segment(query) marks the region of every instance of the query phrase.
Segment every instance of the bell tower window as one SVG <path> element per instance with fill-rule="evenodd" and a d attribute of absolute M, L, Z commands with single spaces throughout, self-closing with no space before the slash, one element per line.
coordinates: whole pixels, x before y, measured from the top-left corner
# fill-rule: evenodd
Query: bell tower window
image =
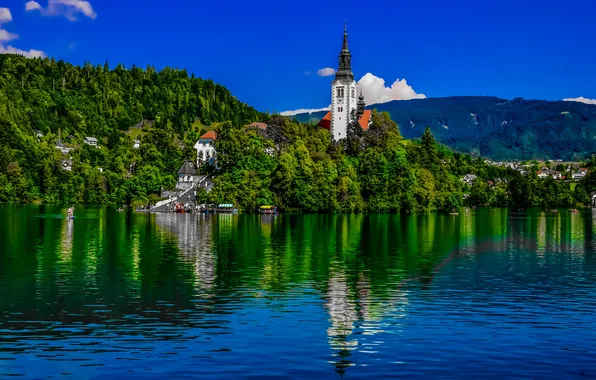
<path fill-rule="evenodd" d="M 344 96 L 344 88 L 342 87 L 338 88 L 337 89 L 337 97 L 343 98 Z"/>

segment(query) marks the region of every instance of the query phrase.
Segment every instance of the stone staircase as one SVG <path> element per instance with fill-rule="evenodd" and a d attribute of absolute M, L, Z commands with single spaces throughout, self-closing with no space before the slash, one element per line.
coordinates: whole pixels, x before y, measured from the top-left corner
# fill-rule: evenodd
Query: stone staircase
<path fill-rule="evenodd" d="M 190 204 L 194 209 L 195 205 L 195 193 L 196 187 L 193 185 L 185 191 L 178 196 L 171 197 L 167 199 L 160 201 L 153 207 L 152 212 L 175 212 L 175 206 L 177 203 L 186 204 Z"/>

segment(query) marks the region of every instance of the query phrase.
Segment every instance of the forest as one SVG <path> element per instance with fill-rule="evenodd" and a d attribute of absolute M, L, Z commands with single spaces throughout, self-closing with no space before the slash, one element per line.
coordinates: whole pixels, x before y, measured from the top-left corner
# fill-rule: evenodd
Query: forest
<path fill-rule="evenodd" d="M 210 192 L 198 191 L 198 202 L 233 203 L 246 212 L 253 212 L 262 204 L 274 204 L 287 212 L 401 212 L 450 211 L 460 205 L 526 208 L 531 207 L 572 207 L 589 204 L 589 195 L 596 187 L 596 179 L 591 170 L 584 180 L 578 183 L 536 178 L 537 164 L 526 177 L 513 170 L 489 165 L 481 158 L 457 152 L 437 142 L 428 127 L 418 139 L 406 139 L 388 112 L 373 112 L 372 125 L 364 132 L 353 119 L 347 139 L 338 144 L 332 142 L 328 131 L 311 122 L 299 123 L 277 115 L 264 114 L 239 101 L 224 87 L 188 74 L 185 70 L 166 68 L 158 72 L 153 68 L 95 66 L 88 64 L 77 66 L 51 59 L 28 59 L 12 55 L 0 55 L 0 202 L 129 206 L 134 207 L 153 204 L 159 200 L 161 189 L 174 188 L 177 170 L 186 159 L 195 160 L 193 145 L 206 128 L 216 129 L 217 166 L 204 165 L 199 170 L 213 174 L 214 189 Z M 461 178 L 471 172 L 479 177 L 472 187 L 462 183 Z M 98 148 L 83 143 L 84 136 L 95 136 L 99 142 Z M 55 147 L 59 139 L 72 150 L 65 154 Z M 267 122 L 267 129 L 247 127 L 253 121 Z M 131 126 L 143 131 L 137 137 L 130 134 Z M 134 138 L 141 140 L 139 149 L 133 147 Z M 591 158 L 585 166 L 594 167 Z M 64 170 L 67 162 L 72 170 Z"/>
<path fill-rule="evenodd" d="M 276 204 L 284 210 L 298 212 L 401 212 L 450 211 L 462 205 L 473 206 L 512 207 L 516 209 L 570 207 L 590 204 L 589 195 L 596 184 L 591 169 L 585 181 L 578 182 L 538 178 L 537 173 L 542 167 L 538 162 L 530 162 L 527 176 L 513 169 L 489 165 L 482 159 L 455 152 L 436 142 L 428 127 L 420 139 L 405 139 L 387 113 L 374 112 L 372 117 L 372 125 L 364 132 L 353 119 L 348 132 L 348 138 L 338 143 L 331 142 L 328 131 L 317 127 L 315 123 L 297 123 L 280 116 L 272 116 L 265 131 L 226 124 L 219 127 L 216 143 L 220 175 L 216 177 L 214 190 L 210 193 L 199 194 L 200 202 L 235 202 L 242 210 L 254 210 L 261 204 Z M 460 179 L 470 173 L 477 174 L 477 179 L 471 187 Z M 595 165 L 590 159 L 584 166 L 591 168 Z"/>
<path fill-rule="evenodd" d="M 596 151 L 596 105 L 570 101 L 529 100 L 520 98 L 510 100 L 486 96 L 458 96 L 453 97 L 401 100 L 370 106 L 381 112 L 388 112 L 393 120 L 399 125 L 404 137 L 409 139 L 420 138 L 424 131 L 428 126 L 438 141 L 458 151 L 498 160 L 518 160 L 547 159 L 580 160 Z M 295 115 L 296 120 L 303 122 L 318 120 L 325 114 L 319 113 Z"/>

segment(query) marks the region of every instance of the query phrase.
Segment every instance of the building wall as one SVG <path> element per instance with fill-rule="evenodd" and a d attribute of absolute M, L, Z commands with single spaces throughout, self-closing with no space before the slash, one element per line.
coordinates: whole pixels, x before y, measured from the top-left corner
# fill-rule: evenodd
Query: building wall
<path fill-rule="evenodd" d="M 350 121 L 351 112 L 357 108 L 357 99 L 356 82 L 352 81 L 348 83 L 339 81 L 332 83 L 332 95 L 331 118 L 331 133 L 334 141 L 338 141 L 347 137 L 347 127 Z M 338 89 L 343 89 L 343 98 L 338 98 Z"/>
<path fill-rule="evenodd" d="M 200 141 L 195 144 L 195 148 L 197 151 L 197 167 L 201 165 L 201 163 L 209 159 L 210 158 L 215 157 L 216 153 L 215 149 L 213 145 L 213 142 L 209 143 L 201 143 Z"/>

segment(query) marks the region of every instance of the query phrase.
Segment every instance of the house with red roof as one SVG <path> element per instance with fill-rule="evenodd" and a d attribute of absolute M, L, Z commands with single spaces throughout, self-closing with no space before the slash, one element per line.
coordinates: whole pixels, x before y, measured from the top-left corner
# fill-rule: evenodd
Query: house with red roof
<path fill-rule="evenodd" d="M 199 138 L 194 147 L 197 151 L 197 168 L 204 163 L 214 164 L 216 153 L 214 142 L 217 137 L 216 131 L 208 131 Z"/>

